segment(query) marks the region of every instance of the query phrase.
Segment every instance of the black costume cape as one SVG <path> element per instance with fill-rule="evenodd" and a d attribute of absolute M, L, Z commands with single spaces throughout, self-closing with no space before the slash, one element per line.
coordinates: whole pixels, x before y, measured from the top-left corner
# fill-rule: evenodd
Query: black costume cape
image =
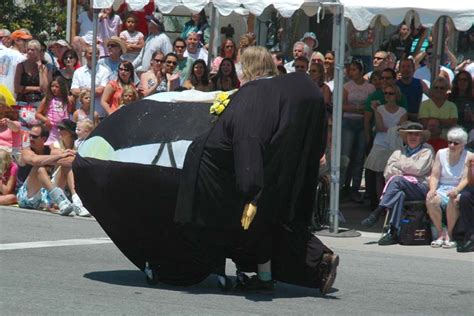
<path fill-rule="evenodd" d="M 307 278 L 285 275 L 285 271 L 295 270 L 284 264 L 293 262 L 287 240 L 282 240 L 281 226 L 269 224 L 308 221 L 313 205 L 318 172 L 319 159 L 324 150 L 326 136 L 325 111 L 320 91 L 307 75 L 294 74 L 246 83 L 233 97 L 228 106 L 215 123 L 209 113 L 209 104 L 189 103 L 167 103 L 143 100 L 120 109 L 99 125 L 81 146 L 73 165 L 77 190 L 84 204 L 118 247 L 142 271 L 147 261 L 154 267 L 161 282 L 184 285 L 197 283 L 214 271 L 216 263 L 223 254 L 247 265 L 256 265 L 251 247 L 246 248 L 245 239 L 263 228 L 275 235 L 272 261 L 276 268 L 275 278 L 302 285 L 318 287 L 314 282 L 308 284 Z M 297 251 L 303 265 L 308 264 L 310 248 L 319 248 L 311 253 L 313 267 L 320 259 L 321 253 L 330 251 L 311 235 L 299 234 L 306 242 Z M 258 206 L 257 215 L 248 232 L 243 232 L 239 225 L 244 203 L 253 202 Z"/>

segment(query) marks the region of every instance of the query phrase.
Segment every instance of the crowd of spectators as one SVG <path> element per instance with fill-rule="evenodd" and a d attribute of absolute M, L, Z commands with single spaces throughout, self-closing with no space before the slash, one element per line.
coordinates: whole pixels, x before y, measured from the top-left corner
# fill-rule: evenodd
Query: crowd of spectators
<path fill-rule="evenodd" d="M 157 93 L 190 89 L 208 91 L 237 89 L 246 82 L 239 59 L 245 49 L 256 44 L 255 33 L 244 34 L 239 39 L 225 38 L 219 47 L 218 56 L 210 59 L 208 51 L 210 28 L 204 12 L 193 14 L 173 43 L 166 32 L 163 16 L 155 11 L 141 17 L 144 12 L 114 12 L 112 8 L 103 10 L 99 15 L 99 29 L 97 43 L 92 40 L 92 11 L 89 7 L 78 15 L 78 34 L 70 43 L 61 39 L 42 44 L 26 29 L 0 31 L 1 82 L 16 98 L 16 112 L 6 105 L 6 96 L 1 98 L 0 113 L 2 172 L 1 203 L 37 208 L 56 206 L 61 214 L 88 214 L 75 192 L 71 164 L 77 147 L 98 123 L 123 106 L 136 100 Z M 382 43 L 373 55 L 347 62 L 343 90 L 343 120 L 341 162 L 341 180 L 343 193 L 356 202 L 363 203 L 362 185 L 365 174 L 365 196 L 369 198 L 371 214 L 363 223 L 373 226 L 383 209 L 391 209 L 391 229 L 380 244 L 389 244 L 395 240 L 404 199 L 426 199 L 428 211 L 439 234 L 433 246 L 453 247 L 452 228 L 459 212 L 458 202 L 461 191 L 466 192 L 468 167 L 474 159 L 466 150 L 473 147 L 474 135 L 473 64 L 468 59 L 458 61 L 445 42 L 443 63 L 435 80 L 431 83 L 431 63 L 433 45 L 427 29 L 401 24 L 395 34 Z M 319 42 L 315 33 L 308 32 L 292 45 L 291 58 L 276 50 L 283 45 L 272 46 L 272 56 L 280 75 L 296 71 L 307 73 L 322 92 L 325 106 L 330 114 L 333 104 L 332 95 L 334 88 L 335 52 L 318 52 Z M 95 76 L 95 112 L 91 107 L 92 45 L 97 45 L 97 62 Z M 355 43 L 361 38 L 351 33 L 351 46 L 362 48 L 374 44 L 373 35 L 370 31 L 364 38 L 364 45 Z M 451 174 L 449 184 L 456 192 L 437 193 L 447 174 Z M 440 224 L 440 209 L 447 212 L 447 233 Z M 64 193 L 64 189 L 71 194 L 69 199 Z M 146 29 L 141 25 L 146 19 Z M 455 168 L 458 175 L 451 175 Z M 417 156 L 423 156 L 423 164 Z"/>

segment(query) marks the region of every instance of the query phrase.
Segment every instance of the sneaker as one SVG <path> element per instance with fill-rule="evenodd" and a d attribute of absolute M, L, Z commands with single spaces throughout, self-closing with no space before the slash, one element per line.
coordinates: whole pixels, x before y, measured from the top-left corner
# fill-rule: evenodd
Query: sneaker
<path fill-rule="evenodd" d="M 332 287 L 336 278 L 337 272 L 337 267 L 339 263 L 339 256 L 335 254 L 324 254 L 322 261 L 320 265 L 322 271 L 322 275 L 320 287 L 320 291 L 323 295 L 327 294 Z"/>
<path fill-rule="evenodd" d="M 390 232 L 389 232 L 386 234 L 378 241 L 378 245 L 384 246 L 385 245 L 391 245 L 398 244 L 398 239 L 396 235 Z"/>
<path fill-rule="evenodd" d="M 75 209 L 74 205 L 68 201 L 62 201 L 65 203 L 61 203 L 58 205 L 59 209 L 59 214 L 63 216 L 69 216 Z"/>
<path fill-rule="evenodd" d="M 273 293 L 275 289 L 274 282 L 273 280 L 265 281 L 261 280 L 257 275 L 253 275 L 245 284 L 244 283 L 242 289 L 245 291 L 252 291 L 269 293 Z"/>
<path fill-rule="evenodd" d="M 450 241 L 448 240 L 443 243 L 442 248 L 446 249 L 455 248 L 457 247 L 457 245 L 456 241 Z"/>
<path fill-rule="evenodd" d="M 74 208 L 76 216 L 85 217 L 91 217 L 91 215 L 85 207 L 83 206 L 74 205 Z"/>

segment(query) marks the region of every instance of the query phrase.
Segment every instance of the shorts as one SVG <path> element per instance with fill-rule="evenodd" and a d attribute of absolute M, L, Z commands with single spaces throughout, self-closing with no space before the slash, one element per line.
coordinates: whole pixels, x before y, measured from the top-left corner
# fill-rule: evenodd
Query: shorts
<path fill-rule="evenodd" d="M 51 204 L 51 200 L 48 192 L 45 188 L 41 188 L 34 196 L 28 198 L 27 189 L 27 180 L 19 189 L 17 195 L 18 206 L 22 208 L 33 209 L 38 209 L 49 208 Z"/>

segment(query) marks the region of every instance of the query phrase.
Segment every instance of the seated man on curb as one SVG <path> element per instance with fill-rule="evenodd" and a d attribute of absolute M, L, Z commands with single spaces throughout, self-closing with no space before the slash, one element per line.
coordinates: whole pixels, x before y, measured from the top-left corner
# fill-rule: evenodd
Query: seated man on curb
<path fill-rule="evenodd" d="M 44 125 L 34 125 L 31 129 L 29 137 L 30 141 L 30 146 L 23 149 L 20 169 L 18 173 L 19 180 L 26 179 L 18 190 L 17 197 L 19 208 L 39 209 L 45 206 L 49 207 L 49 203 L 50 199 L 58 206 L 60 214 L 67 216 L 74 210 L 74 206 L 68 199 L 61 188 L 52 183 L 48 171 L 49 167 L 59 164 L 62 160 L 75 155 L 73 150 L 65 151 L 57 154 L 51 155 L 49 146 L 44 145 L 49 136 L 49 132 Z"/>
<path fill-rule="evenodd" d="M 428 191 L 428 179 L 433 164 L 434 156 L 432 145 L 425 143 L 429 137 L 429 132 L 423 129 L 421 124 L 408 121 L 404 123 L 399 132 L 402 139 L 405 145 L 402 149 L 396 150 L 390 157 L 385 168 L 384 175 L 386 183 L 379 205 L 361 224 L 369 227 L 374 225 L 385 209 L 387 209 L 391 212 L 390 227 L 389 232 L 378 241 L 379 245 L 390 245 L 398 243 L 398 230 L 405 200 L 409 201 L 424 200 Z"/>
<path fill-rule="evenodd" d="M 463 184 L 467 185 L 461 193 L 459 203 L 460 208 L 459 209 L 460 212 L 458 222 L 454 229 L 457 235 L 463 236 L 463 239 L 458 241 L 457 248 L 457 252 L 474 252 L 474 155 L 472 155 L 467 160 L 464 172 L 468 174 L 463 175 Z"/>

